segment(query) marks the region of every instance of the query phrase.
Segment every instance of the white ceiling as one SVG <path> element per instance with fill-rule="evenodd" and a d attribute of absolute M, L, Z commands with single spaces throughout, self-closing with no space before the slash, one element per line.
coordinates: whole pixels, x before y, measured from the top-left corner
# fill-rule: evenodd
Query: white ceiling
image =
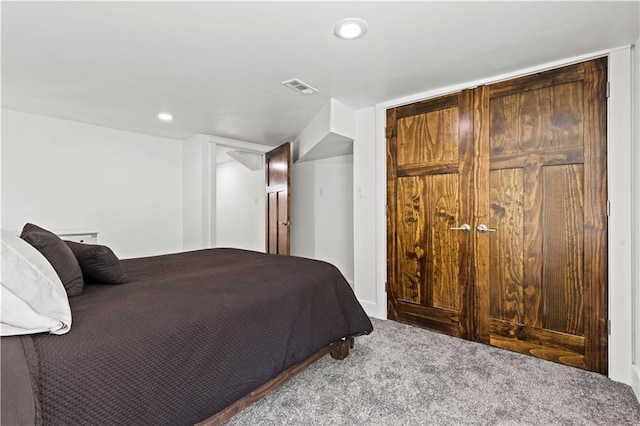
<path fill-rule="evenodd" d="M 200 133 L 270 145 L 294 139 L 331 97 L 355 109 L 440 87 L 485 78 L 565 58 L 634 43 L 640 32 L 639 2 L 386 2 L 2 2 L 2 107 L 159 136 L 184 139 Z M 332 35 L 332 24 L 345 17 L 360 17 L 369 23 L 368 33 L 361 40 L 343 41 Z M 320 90 L 319 94 L 304 96 L 279 84 L 295 76 Z M 157 121 L 159 111 L 169 111 L 176 117 L 170 124 Z"/>

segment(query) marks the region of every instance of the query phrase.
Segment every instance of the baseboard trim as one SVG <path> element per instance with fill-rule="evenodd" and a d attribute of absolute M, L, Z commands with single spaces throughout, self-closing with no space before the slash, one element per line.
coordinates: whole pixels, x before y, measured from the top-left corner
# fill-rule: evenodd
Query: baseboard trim
<path fill-rule="evenodd" d="M 382 305 L 372 302 L 361 300 L 359 302 L 365 311 L 368 316 L 376 318 L 385 320 L 387 319 L 386 304 Z"/>
<path fill-rule="evenodd" d="M 640 403 L 640 369 L 638 366 L 634 365 L 633 364 L 632 369 L 631 386 L 637 399 Z"/>

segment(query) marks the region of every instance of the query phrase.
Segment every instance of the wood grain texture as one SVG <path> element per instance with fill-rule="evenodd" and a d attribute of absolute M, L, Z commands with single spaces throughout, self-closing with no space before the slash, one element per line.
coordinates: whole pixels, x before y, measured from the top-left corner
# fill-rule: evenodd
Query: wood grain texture
<path fill-rule="evenodd" d="M 419 176 L 431 174 L 439 174 L 458 173 L 460 169 L 460 165 L 458 161 L 454 162 L 445 162 L 447 161 L 434 164 L 416 164 L 400 166 L 397 167 L 397 177 L 414 176 Z"/>
<path fill-rule="evenodd" d="M 522 326 L 527 331 L 499 336 L 492 331 L 491 340 L 492 344 L 594 371 L 606 372 L 606 254 L 606 143 L 605 62 L 597 60 L 489 86 L 490 109 L 495 108 L 503 111 L 491 111 L 491 174 L 523 170 L 523 220 L 522 229 L 524 253 L 523 288 L 523 319 L 504 317 L 505 310 L 496 310 L 494 304 L 503 302 L 492 292 L 491 315 L 506 321 L 512 331 Z M 490 286 L 500 287 L 504 273 L 496 269 L 491 271 Z M 503 184 L 492 179 L 490 184 L 493 197 L 495 186 Z M 504 242 L 501 248 L 495 248 L 500 256 L 504 256 Z M 595 233 L 589 222 L 594 218 Z M 565 345 L 570 337 L 573 346 Z M 506 289 L 502 288 L 494 293 L 504 293 Z"/>
<path fill-rule="evenodd" d="M 607 216 L 606 212 L 607 192 L 607 161 L 606 156 L 607 142 L 607 103 L 606 94 L 607 72 L 607 57 L 583 63 L 587 77 L 584 84 L 585 125 L 585 163 L 584 167 L 585 183 L 584 241 L 585 247 L 585 329 L 586 345 L 585 352 L 588 369 L 606 374 L 608 370 L 607 300 Z"/>
<path fill-rule="evenodd" d="M 267 194 L 267 233 L 267 253 L 278 253 L 278 225 L 277 227 L 278 219 L 278 192 L 272 192 Z"/>
<path fill-rule="evenodd" d="M 524 266 L 523 286 L 524 312 L 523 323 L 528 326 L 541 328 L 543 324 L 542 281 L 543 261 L 541 256 L 542 250 L 542 234 L 543 228 L 542 204 L 544 189 L 539 178 L 541 174 L 541 166 L 529 166 L 523 168 L 524 176 L 523 188 L 525 188 L 524 197 L 523 213 L 524 217 L 523 226 Z"/>
<path fill-rule="evenodd" d="M 584 338 L 523 326 L 518 326 L 492 321 L 492 331 L 490 345 L 525 354 L 579 368 L 586 369 L 584 350 Z"/>
<path fill-rule="evenodd" d="M 490 217 L 489 193 L 490 189 L 490 164 L 489 87 L 481 86 L 474 90 L 474 148 L 472 166 L 473 180 L 470 189 L 473 195 L 473 226 L 482 223 L 489 223 Z M 491 304 L 490 297 L 491 293 L 490 258 L 490 239 L 485 235 L 479 235 L 474 232 L 472 238 L 473 245 L 471 255 L 473 259 L 473 270 L 475 297 L 475 306 L 472 313 L 474 331 L 472 339 L 486 344 L 490 344 L 490 310 Z"/>
<path fill-rule="evenodd" d="M 402 118 L 397 121 L 397 165 L 401 166 L 413 164 L 431 164 L 443 162 L 457 162 L 459 141 L 458 128 L 458 120 L 459 112 L 457 106 L 440 110 Z"/>
<path fill-rule="evenodd" d="M 521 324 L 513 324 L 512 322 L 493 319 L 491 321 L 491 333 L 494 337 L 499 336 L 527 341 L 536 345 L 549 345 L 579 354 L 584 355 L 584 337 L 548 330 L 533 327 L 529 327 Z"/>
<path fill-rule="evenodd" d="M 523 206 L 523 170 L 519 168 L 505 170 L 495 170 L 490 172 L 490 191 L 489 198 L 490 210 L 489 227 L 500 230 L 493 235 L 488 235 L 490 252 L 490 272 L 491 282 L 490 295 L 491 301 L 490 312 L 491 318 L 505 320 L 518 324 L 524 323 L 524 246 L 523 225 L 524 221 Z"/>
<path fill-rule="evenodd" d="M 459 223 L 468 223 L 473 221 L 474 215 L 474 206 L 477 201 L 476 194 L 471 188 L 475 187 L 477 183 L 474 171 L 475 167 L 475 151 L 474 120 L 475 106 L 474 102 L 475 96 L 475 90 L 463 90 L 460 94 L 459 108 L 460 114 L 458 131 L 460 136 L 459 151 L 459 171 L 458 175 L 459 187 L 458 201 L 459 205 Z M 474 277 L 473 249 L 476 235 L 472 232 L 467 235 L 459 236 L 459 269 L 457 286 L 460 299 L 458 310 L 460 317 L 458 323 L 458 329 L 459 335 L 467 339 L 475 339 L 475 329 L 476 293 Z"/>
<path fill-rule="evenodd" d="M 284 190 L 276 193 L 277 195 L 277 215 L 278 219 L 276 224 L 277 228 L 277 254 L 288 255 L 290 251 L 290 241 L 289 234 L 290 236 L 289 215 L 289 202 L 288 191 Z"/>
<path fill-rule="evenodd" d="M 542 282 L 544 311 L 544 328 L 575 335 L 582 336 L 584 331 L 583 312 L 584 278 L 583 216 L 584 206 L 583 169 L 582 165 L 568 165 L 564 166 L 544 167 L 542 179 L 545 190 L 543 202 L 544 209 L 543 216 L 543 278 Z"/>
<path fill-rule="evenodd" d="M 425 246 L 429 253 L 429 261 L 425 283 L 430 288 L 431 306 L 459 311 L 460 306 L 459 281 L 459 267 L 460 263 L 459 252 L 460 239 L 467 236 L 452 232 L 449 228 L 457 226 L 459 219 L 459 187 L 457 174 L 448 174 L 444 175 L 431 175 L 426 178 L 427 193 L 430 201 L 429 212 L 426 225 L 429 237 Z"/>
<path fill-rule="evenodd" d="M 398 321 L 405 323 L 419 326 L 447 334 L 456 337 L 467 338 L 459 326 L 461 319 L 459 313 L 455 311 L 441 309 L 413 304 L 403 301 L 399 301 L 398 306 Z"/>
<path fill-rule="evenodd" d="M 426 278 L 421 270 L 420 302 L 396 300 L 393 315 L 399 320 L 603 373 L 607 373 L 607 320 L 606 111 L 606 57 L 539 73 L 389 110 L 387 125 L 388 140 L 393 141 L 399 130 L 407 141 L 400 162 L 398 146 L 388 143 L 388 188 L 389 213 L 393 215 L 399 201 L 409 210 L 411 195 L 399 195 L 398 181 L 406 179 L 423 182 L 418 205 L 423 230 L 420 250 L 402 248 L 405 242 L 393 237 L 393 259 L 387 263 L 392 278 L 400 257 L 408 253 L 425 255 Z M 447 239 L 441 231 L 440 217 L 429 214 L 428 209 L 437 205 L 442 218 L 451 217 L 450 208 L 453 198 L 442 198 L 443 194 L 453 193 L 453 188 L 444 181 L 432 184 L 445 176 L 457 176 L 458 188 L 456 226 L 469 222 L 474 230 L 469 235 L 458 235 L 458 293 L 444 282 L 455 279 L 451 268 L 443 265 L 456 259 L 444 246 L 456 242 Z M 453 135 L 442 131 L 446 109 L 458 109 L 458 161 L 448 157 L 450 152 L 436 145 L 442 134 Z M 497 229 L 496 233 L 478 233 L 474 229 L 481 223 Z M 400 222 L 393 216 L 393 233 Z M 461 303 L 456 306 L 450 302 L 457 298 Z M 404 127 L 395 126 L 400 118 Z"/>
<path fill-rule="evenodd" d="M 386 156 L 387 160 L 386 165 L 387 200 L 386 215 L 387 243 L 387 318 L 394 320 L 398 319 L 398 295 L 402 290 L 399 286 L 397 278 L 397 263 L 396 256 L 397 248 L 396 244 L 397 234 L 396 224 L 397 220 L 397 196 L 396 198 L 397 188 L 396 182 L 397 174 L 396 149 L 397 136 L 396 125 L 396 115 L 397 109 L 388 109 L 386 115 Z"/>
<path fill-rule="evenodd" d="M 583 86 L 583 82 L 573 82 L 552 87 L 550 95 L 551 97 L 551 136 L 549 141 L 543 147 L 549 150 L 564 149 L 572 147 L 583 147 L 584 101 Z"/>
<path fill-rule="evenodd" d="M 577 146 L 582 148 L 583 111 L 582 82 L 580 81 L 523 92 L 519 92 L 491 100 L 491 155 L 543 151 L 553 151 Z"/>
<path fill-rule="evenodd" d="M 424 178 L 418 177 L 408 177 L 397 179 L 397 206 L 396 238 L 398 251 L 396 255 L 396 276 L 397 282 L 396 297 L 401 300 L 411 301 L 415 303 L 421 303 L 425 298 L 429 299 L 429 295 L 422 293 L 429 290 L 430 286 L 425 287 L 424 282 L 427 278 L 427 265 L 425 233 L 430 232 L 427 228 L 429 221 L 427 217 L 428 200 L 425 190 Z"/>
<path fill-rule="evenodd" d="M 520 353 L 530 355 L 539 358 L 575 367 L 585 369 L 585 359 L 584 355 L 571 351 L 561 349 L 554 346 L 546 345 L 538 345 L 527 340 L 512 338 L 508 338 L 498 335 L 491 335 L 490 344 L 494 346 Z"/>
<path fill-rule="evenodd" d="M 291 154 L 291 144 L 287 142 L 265 154 L 266 209 L 266 253 L 290 255 L 290 176 Z"/>
<path fill-rule="evenodd" d="M 393 109 L 396 120 L 397 120 L 407 117 L 419 115 L 426 113 L 440 110 L 459 106 L 459 98 L 457 94 L 453 95 L 447 95 L 421 101 L 411 104 L 399 107 Z"/>
<path fill-rule="evenodd" d="M 428 322 L 436 329 L 456 335 L 468 336 L 472 329 L 472 320 L 467 313 L 473 306 L 470 235 L 449 229 L 470 220 L 472 213 L 472 203 L 469 199 L 461 203 L 460 193 L 472 186 L 473 124 L 473 91 L 467 91 L 410 106 L 387 110 L 387 142 L 388 250 L 388 278 L 390 290 L 388 296 L 388 316 L 392 318 L 423 325 Z M 433 314 L 440 311 L 441 317 Z"/>
<path fill-rule="evenodd" d="M 542 89 L 543 88 L 579 81 L 583 81 L 585 77 L 584 63 L 580 63 L 551 70 L 529 75 L 514 79 L 492 84 L 490 87 L 490 99 L 506 96 L 516 93 Z"/>
<path fill-rule="evenodd" d="M 574 147 L 556 151 L 518 153 L 491 155 L 491 170 L 504 169 L 557 165 L 570 164 L 584 164 L 584 150 L 582 147 L 572 148 Z"/>

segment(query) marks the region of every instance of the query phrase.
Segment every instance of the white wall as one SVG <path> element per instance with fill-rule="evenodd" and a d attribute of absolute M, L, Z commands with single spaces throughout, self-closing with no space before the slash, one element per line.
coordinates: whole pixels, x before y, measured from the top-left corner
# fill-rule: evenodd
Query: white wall
<path fill-rule="evenodd" d="M 354 247 L 353 172 L 353 155 L 337 157 L 296 163 L 292 166 L 291 183 L 291 254 L 326 261 L 335 265 L 351 284 L 354 278 Z"/>
<path fill-rule="evenodd" d="M 264 172 L 262 169 L 253 171 L 236 161 L 228 161 L 217 164 L 216 172 L 217 176 L 216 181 L 217 188 L 216 195 L 217 199 L 216 206 L 216 247 L 232 247 L 265 252 L 265 202 Z"/>
<path fill-rule="evenodd" d="M 216 210 L 215 206 L 216 192 L 216 145 L 210 141 L 210 138 L 204 135 L 197 135 L 184 142 L 182 148 L 182 159 L 183 175 L 181 180 L 183 189 L 182 207 L 183 211 L 183 246 L 185 251 L 208 248 L 215 245 L 216 227 L 211 225 L 215 220 Z"/>
<path fill-rule="evenodd" d="M 354 187 L 374 188 L 374 200 L 367 200 L 366 190 L 364 199 L 355 199 L 355 250 L 356 292 L 366 311 L 373 316 L 386 319 L 386 294 L 384 289 L 386 278 L 386 167 L 385 110 L 389 108 L 495 81 L 511 78 L 609 54 L 612 95 L 609 101 L 609 156 L 610 166 L 608 170 L 609 196 L 612 200 L 612 215 L 610 219 L 609 274 L 609 308 L 612 332 L 609 341 L 609 376 L 615 379 L 634 386 L 636 394 L 640 396 L 640 368 L 632 363 L 632 339 L 635 335 L 636 363 L 640 364 L 640 294 L 640 267 L 633 268 L 633 264 L 640 265 L 640 228 L 637 224 L 640 210 L 640 173 L 637 169 L 640 162 L 640 151 L 637 147 L 640 141 L 638 108 L 631 117 L 630 97 L 632 74 L 635 82 L 635 101 L 640 102 L 638 90 L 638 71 L 640 67 L 637 56 L 634 61 L 635 71 L 631 70 L 630 51 L 627 47 L 610 51 L 599 52 L 491 78 L 458 84 L 393 100 L 376 105 L 373 117 L 370 108 L 358 111 L 358 132 L 354 147 Z M 635 151 L 631 157 L 632 139 L 632 125 L 636 136 Z M 374 254 L 368 249 L 372 235 L 375 235 Z M 634 211 L 628 201 L 631 194 L 635 194 Z M 632 328 L 634 310 L 636 330 L 634 335 Z M 632 259 L 630 255 L 631 247 L 636 247 Z M 371 281 L 371 273 L 375 269 L 375 281 Z M 632 296 L 634 285 L 636 290 L 635 301 Z M 374 224 L 367 220 L 375 215 Z M 369 167 L 374 167 L 373 175 Z"/>
<path fill-rule="evenodd" d="M 316 197 L 315 188 L 315 161 L 307 161 L 309 162 L 294 163 L 291 168 L 290 172 L 291 176 L 291 183 L 290 192 L 291 196 L 290 213 L 291 218 L 290 235 L 290 249 L 292 255 L 310 258 L 314 258 L 315 254 L 315 219 L 316 215 L 315 202 Z"/>
<path fill-rule="evenodd" d="M 26 222 L 32 222 L 52 230 L 80 229 L 99 232 L 99 242 L 110 246 L 119 257 L 124 258 L 182 251 L 182 141 L 144 135 L 3 109 L 2 114 L 2 228 L 19 231 Z"/>
<path fill-rule="evenodd" d="M 315 164 L 315 185 L 314 192 L 316 196 L 315 201 L 315 258 L 334 264 L 342 273 L 349 282 L 353 284 L 354 274 L 354 238 L 353 223 L 354 219 L 353 210 L 353 155 L 317 160 Z"/>
<path fill-rule="evenodd" d="M 376 214 L 378 214 L 378 207 L 376 203 L 376 161 L 375 138 L 375 109 L 371 107 L 357 112 L 357 126 L 353 149 L 354 221 L 354 288 L 357 298 L 369 314 L 381 318 L 385 318 L 386 302 L 379 304 L 377 300 L 386 298 L 386 293 L 378 295 L 375 283 L 378 271 L 376 256 Z"/>

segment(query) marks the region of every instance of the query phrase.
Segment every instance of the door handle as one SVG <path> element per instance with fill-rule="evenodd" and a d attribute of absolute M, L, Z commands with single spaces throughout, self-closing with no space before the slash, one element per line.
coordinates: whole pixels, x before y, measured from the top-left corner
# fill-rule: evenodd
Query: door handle
<path fill-rule="evenodd" d="M 481 224 L 477 226 L 477 231 L 481 233 L 492 232 L 497 232 L 497 229 L 492 228 L 488 228 L 485 224 Z"/>
<path fill-rule="evenodd" d="M 452 227 L 448 229 L 453 230 L 458 230 L 464 232 L 470 232 L 471 228 L 472 227 L 468 224 L 464 224 L 459 227 Z"/>
<path fill-rule="evenodd" d="M 288 221 L 286 222 L 281 222 L 280 225 L 286 226 L 290 226 L 290 222 Z"/>

